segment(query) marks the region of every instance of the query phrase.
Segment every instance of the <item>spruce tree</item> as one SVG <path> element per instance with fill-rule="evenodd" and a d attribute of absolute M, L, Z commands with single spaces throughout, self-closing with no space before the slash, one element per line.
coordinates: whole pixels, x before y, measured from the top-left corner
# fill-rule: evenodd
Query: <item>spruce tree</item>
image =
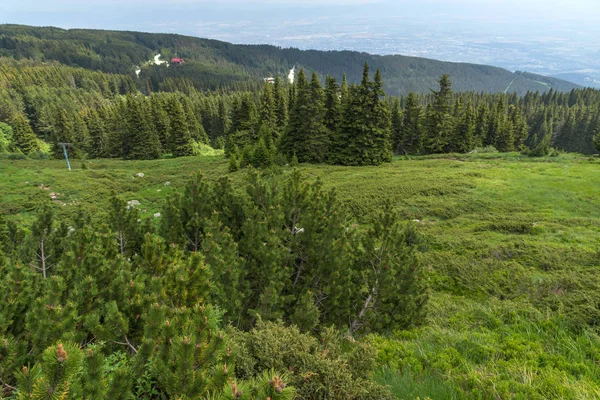
<path fill-rule="evenodd" d="M 453 129 L 453 121 L 451 113 L 452 87 L 449 75 L 443 74 L 439 81 L 439 91 L 433 91 L 434 98 L 430 108 L 427 114 L 427 120 L 428 150 L 432 153 L 441 153 L 446 151 Z"/>
<path fill-rule="evenodd" d="M 469 103 L 466 108 L 458 113 L 459 119 L 457 122 L 453 136 L 450 141 L 449 146 L 449 150 L 452 152 L 465 153 L 471 151 L 474 147 L 475 123 L 475 114 L 471 103 Z"/>
<path fill-rule="evenodd" d="M 386 105 L 382 100 L 384 94 L 382 78 L 379 69 L 375 75 L 375 81 L 371 82 L 369 78 L 369 65 L 365 64 L 361 86 L 352 86 L 343 105 L 343 110 L 341 126 L 333 140 L 333 163 L 348 165 L 377 165 L 391 160 L 392 147 L 389 111 Z"/>
<path fill-rule="evenodd" d="M 304 136 L 304 143 L 300 143 L 301 154 L 297 154 L 301 162 L 322 163 L 327 161 L 330 142 L 330 135 L 325 123 L 325 114 L 323 89 L 316 73 L 313 73 L 309 90 L 308 103 L 307 107 L 302 110 L 306 112 L 303 126 Z"/>
<path fill-rule="evenodd" d="M 222 98 L 219 98 L 218 105 L 218 109 L 217 113 L 213 115 L 211 129 L 212 136 L 210 138 L 212 147 L 218 148 L 219 141 L 225 140 L 226 134 L 229 128 L 230 123 L 227 109 L 225 103 Z"/>
<path fill-rule="evenodd" d="M 423 111 L 415 93 L 411 92 L 408 96 L 405 109 L 404 116 L 402 123 L 402 136 L 404 139 L 402 146 L 401 151 L 408 154 L 420 154 L 423 150 L 424 142 L 423 119 Z"/>
<path fill-rule="evenodd" d="M 306 133 L 304 130 L 306 121 L 304 119 L 307 115 L 310 98 L 310 94 L 304 70 L 300 70 L 296 78 L 296 82 L 294 86 L 295 95 L 292 108 L 289 115 L 289 120 L 287 126 L 280 143 L 280 151 L 289 156 L 295 152 L 303 156 L 305 152 L 303 146 L 305 142 L 305 137 Z"/>
<path fill-rule="evenodd" d="M 371 136 L 373 136 L 374 148 L 370 163 L 377 165 L 386 162 L 390 162 L 392 157 L 392 141 L 391 134 L 390 113 L 386 103 L 383 100 L 385 93 L 383 87 L 383 79 L 380 70 L 377 68 L 374 78 L 372 89 L 373 113 L 372 118 L 374 118 Z"/>
<path fill-rule="evenodd" d="M 74 152 L 77 156 L 82 157 L 87 156 L 90 150 L 90 138 L 88 128 L 85 122 L 80 113 L 76 112 L 73 115 L 73 128 L 74 148 Z"/>
<path fill-rule="evenodd" d="M 481 104 L 478 109 L 477 114 L 475 126 L 474 139 L 474 148 L 481 147 L 487 145 L 486 140 L 488 121 L 488 108 L 486 104 Z"/>
<path fill-rule="evenodd" d="M 403 123 L 403 117 L 399 102 L 396 98 L 392 103 L 391 108 L 391 132 L 394 154 L 402 154 L 405 152 L 404 148 L 404 144 L 406 140 L 404 136 Z"/>
<path fill-rule="evenodd" d="M 504 99 L 500 99 L 496 105 L 495 112 L 495 116 L 493 120 L 493 124 L 491 126 L 490 137 L 493 137 L 494 144 L 497 150 L 501 152 L 508 152 L 514 150 L 514 143 L 513 126 L 507 115 L 506 105 Z"/>
<path fill-rule="evenodd" d="M 513 127 L 513 135 L 514 141 L 513 146 L 514 150 L 521 151 L 524 147 L 524 143 L 529 134 L 529 128 L 526 119 L 522 115 L 520 110 L 518 106 L 511 105 L 509 111 L 510 117 L 510 121 Z"/>
<path fill-rule="evenodd" d="M 89 134 L 90 142 L 88 154 L 91 158 L 102 158 L 107 156 L 107 137 L 104 122 L 95 110 L 92 110 L 89 115 L 87 121 L 87 127 Z"/>
<path fill-rule="evenodd" d="M 168 114 L 169 112 L 169 140 L 171 153 L 175 157 L 189 156 L 193 154 L 192 138 L 190 132 L 187 119 L 182 105 L 176 97 L 172 97 L 169 101 Z"/>
<path fill-rule="evenodd" d="M 266 81 L 260 98 L 257 124 L 258 128 L 257 129 L 264 125 L 266 125 L 270 129 L 274 129 L 277 125 L 277 112 L 273 90 L 272 84 Z"/>
<path fill-rule="evenodd" d="M 341 108 L 339 86 L 334 78 L 330 76 L 326 77 L 324 108 L 325 106 L 325 113 L 324 122 L 325 126 L 329 131 L 331 136 L 332 134 L 337 131 L 340 121 L 341 113 Z"/>
<path fill-rule="evenodd" d="M 71 118 L 64 109 L 61 109 L 58 114 L 57 122 L 53 133 L 52 151 L 55 158 L 63 158 L 63 147 L 57 143 L 74 143 L 75 139 L 74 134 L 73 122 Z M 67 147 L 67 152 L 71 157 L 74 156 L 74 147 Z"/>
<path fill-rule="evenodd" d="M 160 146 L 163 151 L 169 148 L 169 117 L 165 108 L 166 108 L 162 98 L 156 94 L 152 94 L 150 97 L 150 112 L 153 129 L 154 129 L 158 137 L 160 144 Z"/>
<path fill-rule="evenodd" d="M 39 148 L 36 136 L 24 115 L 20 114 L 16 114 L 11 121 L 11 125 L 13 129 L 13 141 L 17 149 L 19 149 L 24 154 L 29 154 L 40 149 Z"/>
<path fill-rule="evenodd" d="M 181 99 L 181 102 L 186 119 L 191 138 L 197 142 L 206 144 L 209 142 L 208 137 L 204 128 L 202 124 L 199 122 L 202 118 L 197 109 L 195 109 L 189 97 L 184 95 Z"/>
<path fill-rule="evenodd" d="M 276 118 L 276 124 L 279 132 L 283 132 L 283 130 L 287 124 L 288 114 L 288 107 L 286 99 L 284 90 L 281 86 L 281 81 L 279 77 L 276 77 L 274 87 L 273 89 L 274 93 L 274 102 Z"/>
<path fill-rule="evenodd" d="M 160 143 L 156 131 L 150 128 L 145 102 L 145 98 L 131 95 L 127 97 L 126 114 L 126 133 L 123 139 L 125 151 L 124 158 L 129 159 L 138 159 L 143 160 L 160 158 Z"/>

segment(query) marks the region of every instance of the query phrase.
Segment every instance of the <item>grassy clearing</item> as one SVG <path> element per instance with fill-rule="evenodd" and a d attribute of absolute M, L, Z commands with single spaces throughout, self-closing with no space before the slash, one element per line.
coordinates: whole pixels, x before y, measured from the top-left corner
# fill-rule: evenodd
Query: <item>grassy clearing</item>
<path fill-rule="evenodd" d="M 387 337 L 371 337 L 380 350 L 381 371 L 376 379 L 390 384 L 399 398 L 410 399 L 429 396 L 433 399 L 491 398 L 498 399 L 600 399 L 600 339 L 595 332 L 600 323 L 600 165 L 597 160 L 575 155 L 533 159 L 514 154 L 492 154 L 399 159 L 382 167 L 352 168 L 320 165 L 301 167 L 310 181 L 320 176 L 326 187 L 334 188 L 357 222 L 366 222 L 387 199 L 393 202 L 406 220 L 414 220 L 427 239 L 429 250 L 421 256 L 431 271 L 432 297 L 428 324 L 421 328 Z M 60 194 L 54 201 L 65 214 L 70 214 L 79 204 L 93 211 L 105 203 L 112 189 L 128 200 L 139 199 L 146 216 L 160 211 L 162 198 L 181 187 L 192 174 L 201 170 L 212 180 L 227 174 L 227 162 L 221 157 L 194 157 L 181 159 L 152 161 L 130 161 L 102 160 L 74 163 L 74 170 L 68 173 L 62 161 L 0 160 L 0 212 L 26 222 L 38 205 L 49 200 L 51 192 Z M 244 171 L 229 175 L 243 191 Z M 138 172 L 146 174 L 143 178 L 135 177 Z"/>

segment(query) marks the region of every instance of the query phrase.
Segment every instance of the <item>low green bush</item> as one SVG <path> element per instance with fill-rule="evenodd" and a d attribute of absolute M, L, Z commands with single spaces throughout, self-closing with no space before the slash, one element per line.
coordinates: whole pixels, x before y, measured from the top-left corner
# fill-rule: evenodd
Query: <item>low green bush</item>
<path fill-rule="evenodd" d="M 329 399 L 351 400 L 394 399 L 387 388 L 372 381 L 371 377 L 376 368 L 376 355 L 375 348 L 369 344 L 346 337 L 333 330 L 326 330 L 318 338 L 306 333 L 302 333 L 295 327 L 287 327 L 281 323 L 259 322 L 256 327 L 247 333 L 235 330 L 231 332 L 236 366 L 236 377 L 243 379 L 251 379 L 269 370 L 282 371 L 289 371 L 291 384 L 297 389 L 299 398 L 306 400 Z"/>

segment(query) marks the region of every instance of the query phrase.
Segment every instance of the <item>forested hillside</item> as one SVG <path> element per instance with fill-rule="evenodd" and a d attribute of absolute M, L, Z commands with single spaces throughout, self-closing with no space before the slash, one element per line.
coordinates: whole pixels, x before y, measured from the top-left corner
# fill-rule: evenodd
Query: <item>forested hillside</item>
<path fill-rule="evenodd" d="M 66 30 L 48 27 L 42 28 L 14 25 L 0 25 L 0 55 L 20 59 L 24 58 L 42 61 L 54 60 L 67 65 L 113 73 L 126 74 L 134 78 L 137 65 L 143 68 L 137 83 L 142 91 L 154 91 L 191 84 L 197 89 L 234 88 L 238 89 L 255 87 L 263 78 L 277 75 L 286 77 L 293 66 L 316 72 L 323 78 L 328 74 L 340 80 L 345 72 L 350 83 L 359 83 L 362 76 L 362 66 L 366 61 L 374 69 L 380 69 L 385 79 L 385 91 L 391 95 L 404 95 L 410 92 L 427 92 L 436 85 L 436 80 L 443 74 L 451 74 L 456 91 L 467 91 L 500 93 L 504 92 L 524 94 L 528 91 L 568 91 L 579 86 L 569 82 L 527 73 L 512 73 L 501 68 L 463 63 L 453 63 L 403 56 L 378 56 L 348 51 L 303 51 L 296 49 L 286 49 L 265 45 L 238 45 L 217 41 L 171 34 L 159 34 L 89 30 Z M 179 68 L 146 65 L 159 52 L 166 60 L 176 55 L 185 59 L 186 63 Z"/>
<path fill-rule="evenodd" d="M 600 91 L 526 73 L 512 73 L 497 68 L 402 57 L 380 57 L 352 52 L 324 52 L 237 45 L 182 36 L 0 25 L 0 397 L 12 399 L 183 399 L 238 400 L 592 399 L 600 394 L 600 287 L 598 237 L 600 224 L 598 158 L 590 156 L 600 150 Z M 170 66 L 156 65 L 177 56 Z M 67 172 L 63 156 L 72 160 Z M 295 65 L 293 82 L 286 78 Z"/>
<path fill-rule="evenodd" d="M 452 78 L 444 74 L 433 93 L 396 98 L 385 95 L 383 74 L 379 71 L 372 75 L 367 67 L 359 86 L 327 76 L 324 87 L 316 72 L 309 78 L 301 69 L 293 86 L 278 78 L 274 84 L 262 83 L 258 89 L 249 91 L 198 91 L 191 85 L 174 91 L 152 92 L 148 97 L 136 89 L 135 78 L 124 74 L 112 74 L 65 66 L 58 63 L 0 58 L 0 152 L 17 152 L 33 157 L 62 156 L 61 142 L 74 143 L 69 149 L 71 157 L 88 158 L 154 159 L 168 155 L 175 157 L 224 150 L 233 170 L 251 164 L 258 167 L 290 163 L 295 156 L 300 162 L 311 162 L 358 165 L 383 163 L 390 160 L 392 154 L 411 155 L 452 152 L 463 153 L 491 145 L 501 151 L 524 151 L 546 154 L 553 148 L 589 154 L 595 153 L 594 137 L 598 136 L 600 91 L 589 89 L 568 92 L 529 93 L 522 97 L 504 94 L 457 93 L 453 91 Z"/>

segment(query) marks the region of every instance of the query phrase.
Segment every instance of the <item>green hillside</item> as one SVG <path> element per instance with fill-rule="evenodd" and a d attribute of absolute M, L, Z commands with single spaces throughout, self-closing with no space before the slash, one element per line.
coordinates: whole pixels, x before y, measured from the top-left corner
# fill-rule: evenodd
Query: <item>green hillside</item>
<path fill-rule="evenodd" d="M 26 58 L 42 61 L 55 60 L 67 65 L 113 73 L 127 74 L 134 78 L 136 66 L 143 67 L 137 84 L 143 89 L 159 90 L 170 81 L 190 81 L 198 89 L 213 89 L 220 87 L 247 88 L 261 82 L 263 78 L 277 75 L 286 77 L 293 66 L 314 71 L 323 76 L 330 75 L 340 80 L 343 73 L 347 73 L 350 82 L 360 83 L 363 63 L 368 62 L 373 69 L 380 68 L 386 81 L 385 91 L 391 95 L 402 95 L 411 92 L 427 92 L 436 86 L 436 80 L 443 74 L 451 74 L 455 90 L 498 93 L 509 92 L 521 93 L 552 90 L 567 91 L 580 86 L 563 80 L 526 73 L 512 73 L 501 68 L 463 63 L 453 63 L 398 55 L 390 56 L 378 56 L 349 51 L 303 51 L 296 49 L 287 49 L 266 45 L 237 45 L 218 41 L 171 34 L 158 34 L 76 29 L 70 30 L 48 27 L 43 28 L 15 25 L 0 25 L 0 55 L 19 59 Z M 176 69 L 149 65 L 149 61 L 159 52 L 165 60 L 176 55 L 185 59 L 186 64 Z"/>
<path fill-rule="evenodd" d="M 596 399 L 600 390 L 598 338 L 600 280 L 597 273 L 600 224 L 598 160 L 569 155 L 534 160 L 514 154 L 480 154 L 398 159 L 384 167 L 343 167 L 300 165 L 300 169 L 309 182 L 321 178 L 326 189 L 334 187 L 351 218 L 346 224 L 368 224 L 389 199 L 404 220 L 412 220 L 425 242 L 420 258 L 427 267 L 431 294 L 424 326 L 388 335 L 372 335 L 362 340 L 373 343 L 378 351 L 376 380 L 392 386 L 397 398 L 472 399 L 513 398 L 542 399 Z M 69 174 L 62 161 L 3 160 L 0 164 L 1 190 L 0 210 L 23 227 L 30 226 L 36 208 L 51 201 L 61 219 L 71 220 L 81 208 L 91 212 L 95 220 L 105 221 L 110 191 L 117 189 L 125 200 L 139 200 L 142 218 L 149 217 L 156 225 L 161 222 L 165 196 L 180 192 L 189 178 L 198 170 L 204 170 L 210 183 L 227 174 L 237 192 L 246 191 L 246 172 L 227 173 L 227 162 L 221 157 L 189 158 L 173 160 L 147 161 L 98 160 L 86 162 L 86 170 L 79 165 Z M 286 167 L 274 176 L 288 177 L 292 170 Z"/>

